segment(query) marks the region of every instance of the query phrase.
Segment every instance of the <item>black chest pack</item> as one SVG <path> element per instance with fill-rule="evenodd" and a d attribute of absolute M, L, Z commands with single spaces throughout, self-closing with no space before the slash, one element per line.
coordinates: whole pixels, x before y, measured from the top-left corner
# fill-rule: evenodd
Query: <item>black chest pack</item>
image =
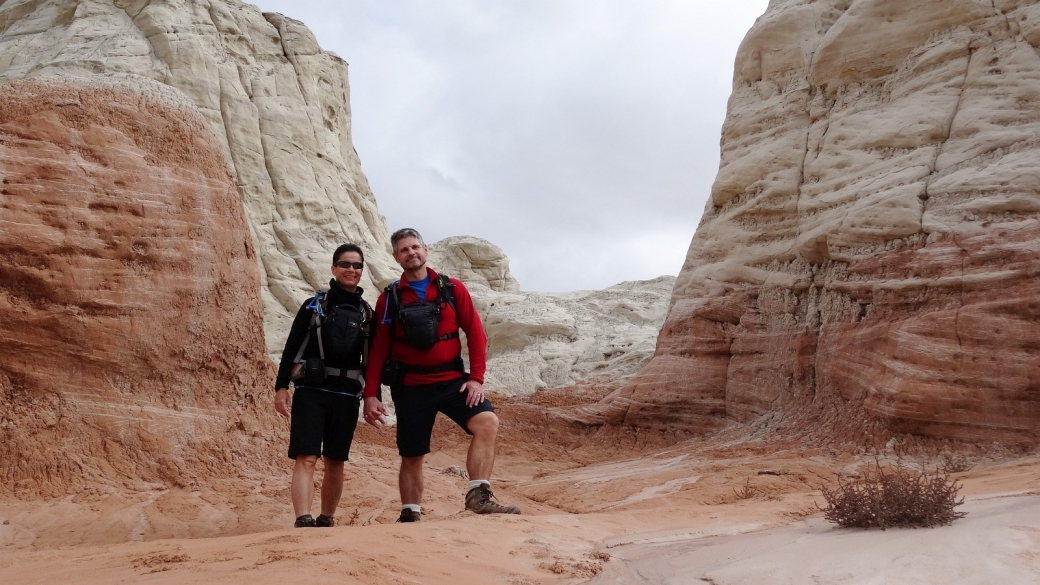
<path fill-rule="evenodd" d="M 421 350 L 431 349 L 437 342 L 459 337 L 458 330 L 439 336 L 438 331 L 443 309 L 441 304 L 447 304 L 457 313 L 454 294 L 454 286 L 448 277 L 439 274 L 430 284 L 437 287 L 437 297 L 431 302 L 415 302 L 401 306 L 397 281 L 386 287 L 387 311 L 401 327 L 405 333 L 403 338 L 395 334 L 393 340 Z M 446 363 L 430 366 L 420 366 L 410 365 L 391 359 L 386 361 L 382 370 L 381 383 L 392 388 L 401 383 L 407 373 L 419 373 L 423 374 L 447 371 L 464 371 L 464 364 L 460 355 Z"/>
<path fill-rule="evenodd" d="M 327 292 L 321 291 L 306 305 L 312 312 L 310 329 L 294 360 L 295 365 L 290 378 L 294 381 L 303 380 L 307 386 L 321 386 L 329 376 L 340 376 L 355 380 L 364 387 L 363 369 L 368 360 L 368 346 L 366 334 L 374 310 L 362 299 L 359 307 L 349 304 L 329 305 Z M 361 354 L 361 368 L 353 369 L 328 366 L 329 363 L 346 365 L 357 353 Z M 318 357 L 303 358 L 305 351 L 313 338 L 318 346 Z"/>
<path fill-rule="evenodd" d="M 454 287 L 449 278 L 440 274 L 430 284 L 436 286 L 437 297 L 431 302 L 415 302 L 401 305 L 398 290 L 398 281 L 388 285 L 385 290 L 388 304 L 387 312 L 393 316 L 404 331 L 404 337 L 394 339 L 419 350 L 429 350 L 439 341 L 459 337 L 458 330 L 438 336 L 438 331 L 442 313 L 442 304 L 448 304 L 456 313 Z"/>

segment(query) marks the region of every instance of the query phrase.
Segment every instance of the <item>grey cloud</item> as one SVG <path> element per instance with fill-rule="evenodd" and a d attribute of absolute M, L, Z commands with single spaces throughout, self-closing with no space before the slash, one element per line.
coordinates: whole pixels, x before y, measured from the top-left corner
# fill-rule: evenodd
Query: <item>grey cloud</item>
<path fill-rule="evenodd" d="M 263 10 L 281 12 L 307 23 L 324 46 L 350 62 L 354 141 L 365 171 L 391 229 L 407 224 L 419 228 L 429 242 L 460 233 L 487 238 L 507 251 L 520 284 L 527 290 L 568 290 L 605 287 L 620 281 L 678 273 L 717 171 L 719 134 L 729 93 L 735 49 L 755 18 L 764 11 L 768 0 L 717 2 L 666 1 L 645 3 L 615 0 L 498 2 L 468 1 L 434 2 L 294 2 L 267 0 L 257 3 Z"/>

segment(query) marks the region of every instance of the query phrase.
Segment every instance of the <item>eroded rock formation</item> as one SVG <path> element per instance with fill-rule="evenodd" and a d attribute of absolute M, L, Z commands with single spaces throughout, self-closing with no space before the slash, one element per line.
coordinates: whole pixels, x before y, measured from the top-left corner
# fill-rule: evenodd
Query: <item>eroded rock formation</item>
<path fill-rule="evenodd" d="M 428 264 L 438 270 L 464 281 L 467 285 L 480 284 L 492 290 L 502 292 L 515 292 L 520 290 L 520 285 L 509 271 L 509 259 L 499 247 L 484 239 L 468 236 L 454 236 L 429 245 Z"/>
<path fill-rule="evenodd" d="M 588 419 L 704 431 L 730 421 L 747 422 L 771 413 L 787 415 L 852 404 L 893 431 L 975 441 L 1035 443 L 1040 429 L 1040 167 L 1040 4 L 1024 1 L 774 0 L 746 37 L 737 55 L 733 91 L 722 136 L 722 161 L 705 213 L 677 282 L 654 358 L 640 375 Z"/>
<path fill-rule="evenodd" d="M 0 355 L 0 493 L 29 497 L 121 487 L 140 489 L 141 482 L 186 486 L 272 465 L 284 436 L 275 430 L 269 395 L 258 396 L 274 376 L 262 339 L 262 307 L 256 254 L 241 202 L 220 146 L 192 104 L 167 86 L 137 78 L 126 82 L 63 84 L 29 81 L 0 86 Z"/>
<path fill-rule="evenodd" d="M 669 295 L 676 279 L 670 275 L 651 280 L 624 282 L 603 290 L 550 293 L 523 291 L 508 269 L 508 259 L 498 247 L 482 239 L 464 236 L 445 239 L 430 246 L 429 265 L 465 282 L 483 319 L 489 340 L 486 388 L 500 393 L 524 396 L 541 389 L 567 386 L 578 383 L 613 383 L 640 370 L 653 353 L 658 332 L 664 320 Z"/>
<path fill-rule="evenodd" d="M 653 354 L 657 336 L 666 313 L 667 301 L 676 277 L 662 276 L 652 280 L 624 282 L 602 290 L 559 293 L 526 292 L 474 294 L 475 301 L 484 318 L 489 339 L 488 360 L 488 388 L 501 392 L 525 395 L 540 389 L 568 386 L 579 383 L 614 383 L 639 371 Z"/>
<path fill-rule="evenodd" d="M 0 3 L 0 82 L 24 78 L 88 78 L 117 74 L 138 76 L 172 86 L 187 95 L 203 116 L 231 165 L 260 261 L 267 341 L 272 352 L 278 353 L 300 302 L 329 281 L 330 252 L 339 244 L 350 240 L 365 247 L 368 266 L 363 284 L 372 294 L 397 275 L 386 230 L 352 144 L 346 62 L 320 48 L 309 30 L 299 22 L 236 0 L 10 0 Z"/>

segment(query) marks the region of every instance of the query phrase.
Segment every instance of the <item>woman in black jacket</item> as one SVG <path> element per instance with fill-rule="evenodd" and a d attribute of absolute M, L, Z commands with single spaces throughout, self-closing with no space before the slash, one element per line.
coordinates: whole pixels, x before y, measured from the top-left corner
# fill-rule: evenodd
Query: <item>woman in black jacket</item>
<path fill-rule="evenodd" d="M 330 290 L 307 300 L 299 309 L 284 347 L 276 382 L 275 410 L 281 415 L 291 419 L 288 456 L 295 460 L 291 488 L 297 527 L 332 527 L 343 488 L 344 469 L 358 420 L 359 400 L 364 384 L 363 372 L 370 338 L 373 310 L 362 298 L 363 289 L 358 286 L 365 265 L 362 249 L 354 244 L 343 244 L 334 252 Z M 316 519 L 311 516 L 314 471 L 318 455 L 323 458 L 324 468 L 321 490 L 321 513 Z M 290 382 L 295 386 L 291 397 L 288 389 Z"/>

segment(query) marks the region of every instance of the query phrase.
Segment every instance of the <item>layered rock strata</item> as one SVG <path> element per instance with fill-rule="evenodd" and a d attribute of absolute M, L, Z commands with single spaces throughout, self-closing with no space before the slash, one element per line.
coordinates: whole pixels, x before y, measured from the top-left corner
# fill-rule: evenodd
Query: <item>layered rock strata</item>
<path fill-rule="evenodd" d="M 639 371 L 653 353 L 658 332 L 664 320 L 669 296 L 675 281 L 675 277 L 663 276 L 653 280 L 625 282 L 603 290 L 554 293 L 519 291 L 519 284 L 509 271 L 507 257 L 497 246 L 478 238 L 463 236 L 445 239 L 430 246 L 429 266 L 461 279 L 466 284 L 483 319 L 489 340 L 486 388 L 503 394 L 525 396 L 538 390 L 582 383 L 614 383 Z"/>
<path fill-rule="evenodd" d="M 267 396 L 258 397 L 258 389 L 267 387 L 274 374 L 263 343 L 259 271 L 249 225 L 219 142 L 183 95 L 161 84 L 134 79 L 126 83 L 82 83 L 14 82 L 0 88 L 0 493 L 28 497 L 153 484 L 186 486 L 270 466 L 283 446 Z"/>
<path fill-rule="evenodd" d="M 1040 432 L 1040 279 L 1040 3 L 1021 1 L 773 0 L 740 46 L 721 144 L 722 160 L 703 219 L 689 249 L 654 356 L 644 371 L 600 409 L 586 412 L 588 420 L 704 431 L 732 421 L 747 422 L 771 413 L 786 415 L 851 404 L 893 432 L 984 442 L 1035 443 Z"/>
<path fill-rule="evenodd" d="M 92 78 L 119 73 L 164 83 L 183 92 L 201 113 L 230 164 L 259 258 L 267 340 L 272 352 L 278 353 L 300 302 L 329 281 L 330 252 L 339 244 L 349 240 L 365 247 L 368 266 L 362 285 L 373 292 L 393 278 L 398 270 L 390 255 L 389 238 L 352 143 L 347 64 L 337 56 L 320 48 L 311 32 L 299 22 L 235 0 L 7 0 L 0 3 L 0 82 L 23 78 Z"/>

